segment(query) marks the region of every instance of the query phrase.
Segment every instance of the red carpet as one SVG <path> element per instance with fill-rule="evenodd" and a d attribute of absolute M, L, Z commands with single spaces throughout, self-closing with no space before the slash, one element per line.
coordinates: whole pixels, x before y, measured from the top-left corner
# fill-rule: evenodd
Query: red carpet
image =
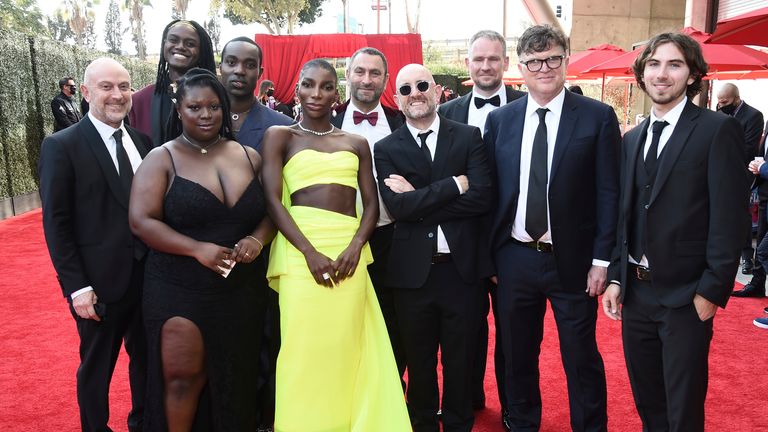
<path fill-rule="evenodd" d="M 3 267 L 0 288 L 6 318 L 0 322 L 0 432 L 43 431 L 67 432 L 80 430 L 75 392 L 75 374 L 78 362 L 76 329 L 57 284 L 44 242 L 39 210 L 0 222 L 0 261 Z M 710 359 L 710 383 L 707 404 L 707 431 L 765 431 L 768 414 L 768 331 L 754 327 L 752 321 L 768 303 L 765 299 L 733 299 L 726 310 L 718 311 Z M 606 366 L 608 387 L 609 431 L 639 431 L 641 427 L 632 399 L 622 353 L 619 323 L 604 319 L 601 312 L 598 324 L 598 341 Z M 554 323 L 549 313 L 541 358 L 541 382 L 544 409 L 542 431 L 569 431 L 567 394 Z M 112 426 L 115 431 L 127 431 L 125 421 L 129 405 L 126 363 L 124 355 L 118 365 L 111 390 Z M 477 412 L 475 432 L 500 432 L 498 399 L 493 384 L 493 362 L 489 361 L 486 381 L 488 408 Z"/>

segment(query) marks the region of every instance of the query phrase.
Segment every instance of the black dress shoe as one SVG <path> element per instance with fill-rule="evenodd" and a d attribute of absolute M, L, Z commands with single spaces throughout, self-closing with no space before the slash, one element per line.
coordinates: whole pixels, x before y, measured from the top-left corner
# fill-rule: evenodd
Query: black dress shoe
<path fill-rule="evenodd" d="M 512 428 L 512 425 L 511 420 L 509 416 L 509 412 L 505 409 L 503 409 L 501 415 L 501 419 L 502 427 L 503 425 L 505 431 L 510 432 L 511 432 Z"/>
<path fill-rule="evenodd" d="M 754 263 L 752 259 L 745 259 L 744 261 L 743 259 L 742 270 L 742 274 L 748 275 L 753 273 L 752 272 L 754 267 Z"/>
<path fill-rule="evenodd" d="M 765 291 L 764 287 L 758 287 L 750 283 L 746 285 L 742 290 L 732 292 L 731 296 L 744 298 L 749 297 L 765 297 Z"/>

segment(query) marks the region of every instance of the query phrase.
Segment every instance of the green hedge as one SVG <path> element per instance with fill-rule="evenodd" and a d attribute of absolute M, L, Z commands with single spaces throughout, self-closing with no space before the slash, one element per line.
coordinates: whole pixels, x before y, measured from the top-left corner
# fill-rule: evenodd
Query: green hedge
<path fill-rule="evenodd" d="M 0 200 L 23 195 L 37 190 L 37 162 L 42 139 L 53 131 L 53 119 L 50 107 L 50 100 L 59 93 L 58 80 L 65 76 L 72 76 L 77 84 L 81 83 L 85 68 L 92 60 L 108 54 L 46 39 L 0 30 L 0 118 Z M 139 89 L 155 81 L 156 65 L 131 58 L 109 55 L 119 61 L 130 71 L 133 88 Z"/>

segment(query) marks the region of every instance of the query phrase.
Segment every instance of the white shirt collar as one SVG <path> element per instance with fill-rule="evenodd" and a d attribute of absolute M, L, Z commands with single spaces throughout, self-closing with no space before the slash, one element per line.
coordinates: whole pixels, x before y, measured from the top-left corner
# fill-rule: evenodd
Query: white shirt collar
<path fill-rule="evenodd" d="M 127 132 L 122 121 L 119 128 L 115 128 L 97 119 L 93 115 L 91 110 L 88 113 L 89 118 L 104 142 L 109 142 L 116 130 L 120 129 L 123 130 L 124 136 Z"/>
<path fill-rule="evenodd" d="M 650 109 L 650 120 L 649 127 L 651 127 L 656 120 L 662 120 L 668 122 L 671 130 L 674 128 L 680 117 L 687 101 L 687 96 L 684 96 L 682 100 L 674 107 L 667 112 L 662 118 L 656 117 L 654 109 Z"/>
<path fill-rule="evenodd" d="M 564 102 L 565 94 L 566 89 L 564 87 L 559 94 L 548 103 L 544 106 L 540 106 L 529 94 L 527 98 L 526 113 L 526 118 L 534 114 L 537 109 L 542 108 L 547 108 L 554 114 L 555 118 L 559 118 L 562 112 Z"/>
<path fill-rule="evenodd" d="M 410 123 L 406 122 L 406 126 L 416 142 L 416 143 L 420 145 L 420 141 L 417 134 L 427 131 L 425 130 L 432 130 L 436 137 L 439 131 L 440 123 L 440 119 L 439 115 L 435 115 L 435 119 L 432 123 L 427 129 L 423 130 L 418 129 L 411 125 Z"/>
<path fill-rule="evenodd" d="M 358 111 L 364 114 L 369 114 L 369 112 L 365 112 L 365 111 L 357 107 L 352 99 L 350 99 L 347 111 L 351 113 L 354 113 L 354 111 Z M 378 112 L 380 117 L 384 114 L 382 106 L 380 102 L 379 103 L 373 110 L 369 111 L 372 112 Z"/>

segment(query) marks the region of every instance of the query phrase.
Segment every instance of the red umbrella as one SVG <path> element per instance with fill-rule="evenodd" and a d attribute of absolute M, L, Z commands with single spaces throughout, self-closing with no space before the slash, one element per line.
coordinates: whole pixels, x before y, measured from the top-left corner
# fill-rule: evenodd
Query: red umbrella
<path fill-rule="evenodd" d="M 711 36 L 708 43 L 723 44 L 736 44 L 768 46 L 768 7 L 764 7 L 759 9 L 718 22 L 715 31 Z"/>
<path fill-rule="evenodd" d="M 618 57 L 625 53 L 622 48 L 608 44 L 603 44 L 598 46 L 589 48 L 585 51 L 574 54 L 570 56 L 567 72 L 568 79 L 597 78 L 602 78 L 601 97 L 601 101 L 604 100 L 604 96 L 605 80 L 606 74 L 601 72 L 593 73 L 586 73 L 587 70 L 597 65 Z"/>
<path fill-rule="evenodd" d="M 746 71 L 768 69 L 768 54 L 742 45 L 728 45 L 707 43 L 711 35 L 687 26 L 681 33 L 687 34 L 697 41 L 701 46 L 704 57 L 709 66 L 709 72 Z M 585 72 L 591 73 L 596 72 L 604 73 L 608 76 L 625 76 L 632 75 L 631 66 L 644 47 L 639 47 L 633 51 L 589 69 Z"/>
<path fill-rule="evenodd" d="M 595 66 L 620 56 L 626 52 L 623 48 L 608 44 L 603 44 L 598 46 L 592 47 L 584 51 L 575 53 L 570 56 L 567 72 L 567 77 L 587 78 L 601 78 L 603 74 L 584 74 L 585 71 Z"/>

